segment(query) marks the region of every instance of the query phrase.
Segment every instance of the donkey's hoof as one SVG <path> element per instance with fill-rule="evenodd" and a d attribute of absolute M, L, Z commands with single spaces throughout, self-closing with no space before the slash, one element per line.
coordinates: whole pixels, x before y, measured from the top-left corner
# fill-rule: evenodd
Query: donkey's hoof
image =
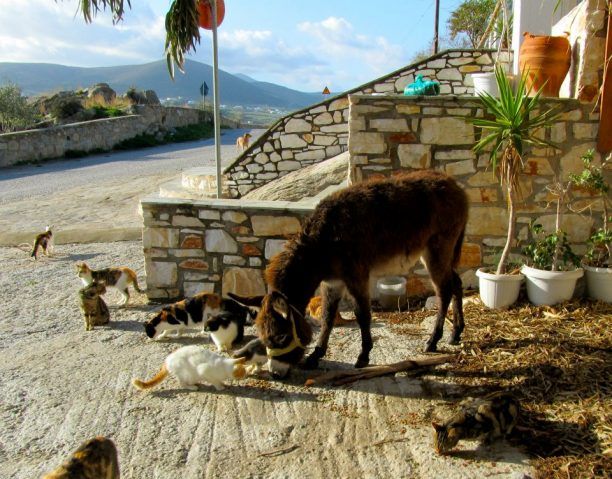
<path fill-rule="evenodd" d="M 450 336 L 448 344 L 451 345 L 459 345 L 460 343 L 460 338 L 458 337 Z"/>
<path fill-rule="evenodd" d="M 437 344 L 433 343 L 427 343 L 423 350 L 425 353 L 429 353 L 436 352 L 437 350 Z"/>
<path fill-rule="evenodd" d="M 355 364 L 355 368 L 363 368 L 368 366 L 369 364 L 369 357 L 363 358 L 360 357 Z"/>
<path fill-rule="evenodd" d="M 315 354 L 311 354 L 311 355 L 307 357 L 303 364 L 303 368 L 306 369 L 317 369 L 318 367 L 320 357 L 313 355 Z"/>

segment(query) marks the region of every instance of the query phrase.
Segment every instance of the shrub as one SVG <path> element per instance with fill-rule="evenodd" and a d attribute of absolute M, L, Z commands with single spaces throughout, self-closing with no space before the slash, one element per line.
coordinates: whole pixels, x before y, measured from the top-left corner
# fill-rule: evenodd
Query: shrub
<path fill-rule="evenodd" d="M 21 89 L 13 83 L 9 83 L 0 87 L 0 132 L 9 132 L 27 128 L 33 125 L 37 118 L 35 108 L 28 103 L 26 97 L 21 96 Z"/>
<path fill-rule="evenodd" d="M 83 110 L 83 105 L 78 99 L 74 98 L 66 98 L 64 99 L 60 99 L 56 102 L 52 106 L 50 111 L 51 115 L 60 120 L 66 119 L 71 117 Z"/>

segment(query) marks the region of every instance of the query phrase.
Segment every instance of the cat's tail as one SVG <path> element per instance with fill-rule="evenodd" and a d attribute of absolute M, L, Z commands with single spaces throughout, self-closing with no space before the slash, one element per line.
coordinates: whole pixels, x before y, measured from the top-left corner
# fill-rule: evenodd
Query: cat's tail
<path fill-rule="evenodd" d="M 133 379 L 132 384 L 137 388 L 141 390 L 149 389 L 157 385 L 163 381 L 168 375 L 168 370 L 164 362 L 158 373 L 154 377 L 147 381 L 143 381 L 138 379 Z"/>
<path fill-rule="evenodd" d="M 247 372 L 244 363 L 247 359 L 243 357 L 244 358 L 239 358 L 233 359 L 234 364 L 232 376 L 236 379 L 242 379 L 246 376 Z"/>
<path fill-rule="evenodd" d="M 128 269 L 127 268 L 127 272 L 130 277 L 132 285 L 137 292 L 143 294 L 145 291 L 141 289 L 138 283 L 137 275 L 134 270 Z"/>

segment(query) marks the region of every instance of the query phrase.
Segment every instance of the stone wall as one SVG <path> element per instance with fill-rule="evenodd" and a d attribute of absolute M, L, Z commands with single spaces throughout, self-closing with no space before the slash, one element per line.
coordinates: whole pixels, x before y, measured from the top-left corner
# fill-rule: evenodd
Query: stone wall
<path fill-rule="evenodd" d="M 22 162 L 43 160 L 63 157 L 68 150 L 86 152 L 94 150 L 110 150 L 121 141 L 129 139 L 143 133 L 155 134 L 169 129 L 198 123 L 200 112 L 194 109 L 173 107 L 149 106 L 135 106 L 133 111 L 137 114 L 121 117 L 95 120 L 42 129 L 0 134 L 0 167 L 10 166 Z"/>
<path fill-rule="evenodd" d="M 229 292 L 246 295 L 260 295 L 266 292 L 263 271 L 269 259 L 281 249 L 288 236 L 299 232 L 302 220 L 314 210 L 315 203 L 300 204 L 285 202 L 230 200 L 214 200 L 190 201 L 151 198 L 141 200 L 144 221 L 143 240 L 148 298 L 153 301 L 166 302 L 202 291 L 214 292 L 225 295 Z"/>
<path fill-rule="evenodd" d="M 371 95 L 350 95 L 350 136 L 349 142 L 350 164 L 350 182 L 359 182 L 369 178 L 392 175 L 400 171 L 427 168 L 442 170 L 456 178 L 465 189 L 471 202 L 464 256 L 466 266 L 493 265 L 505 242 L 507 223 L 506 203 L 503 191 L 488 165 L 488 156 L 476 156 L 471 149 L 480 133 L 465 119 L 484 115 L 479 100 L 468 97 L 412 97 L 396 96 L 383 98 Z M 580 156 L 595 145 L 598 129 L 598 114 L 591 112 L 593 105 L 584 105 L 573 99 L 546 99 L 541 108 L 560 108 L 563 112 L 560 121 L 544 132 L 547 139 L 559 145 L 559 151 L 548 148 L 534 148 L 525 155 L 525 170 L 520 182 L 524 198 L 518 208 L 519 237 L 523 240 L 528 238 L 528 225 L 533 220 L 542 223 L 548 232 L 554 229 L 554 209 L 545 207 L 552 198 L 546 189 L 556 176 L 566 179 L 568 174 L 582 171 Z M 595 218 L 571 213 L 565 215 L 563 227 L 567 232 L 577 252 L 584 252 L 585 243 L 595 222 L 599 220 L 599 213 Z M 582 208 L 591 198 L 583 192 L 576 192 L 576 208 Z M 468 275 L 463 278 L 469 283 L 473 276 Z M 608 171 L 608 179 L 612 182 L 612 171 Z M 422 269 L 416 271 L 422 276 L 426 274 Z"/>
<path fill-rule="evenodd" d="M 473 94 L 473 86 L 469 73 L 493 71 L 493 58 L 495 52 L 488 50 L 447 50 L 420 62 L 401 69 L 328 100 L 296 112 L 282 119 L 274 125 L 256 142 L 231 165 L 224 170 L 230 196 L 239 197 L 257 187 L 289 172 L 334 156 L 346 150 L 348 139 L 348 94 L 359 93 L 381 95 L 394 95 L 403 92 L 406 85 L 413 82 L 418 74 L 440 82 L 441 95 L 458 94 Z M 502 53 L 504 62 L 507 54 Z"/>

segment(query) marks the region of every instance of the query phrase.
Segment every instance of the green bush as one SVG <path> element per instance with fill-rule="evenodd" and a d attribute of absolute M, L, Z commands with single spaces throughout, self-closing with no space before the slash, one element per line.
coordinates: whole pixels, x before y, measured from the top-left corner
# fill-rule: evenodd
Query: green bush
<path fill-rule="evenodd" d="M 16 85 L 12 83 L 8 83 L 5 85 L 0 86 L 0 132 L 9 132 L 27 128 L 33 125 L 37 119 L 37 116 L 34 107 L 27 103 L 27 98 L 21 95 L 21 89 Z"/>
<path fill-rule="evenodd" d="M 50 111 L 51 115 L 60 120 L 66 119 L 71 117 L 83 110 L 82 104 L 78 99 L 74 98 L 68 98 L 64 99 L 60 99 L 52 106 Z"/>

